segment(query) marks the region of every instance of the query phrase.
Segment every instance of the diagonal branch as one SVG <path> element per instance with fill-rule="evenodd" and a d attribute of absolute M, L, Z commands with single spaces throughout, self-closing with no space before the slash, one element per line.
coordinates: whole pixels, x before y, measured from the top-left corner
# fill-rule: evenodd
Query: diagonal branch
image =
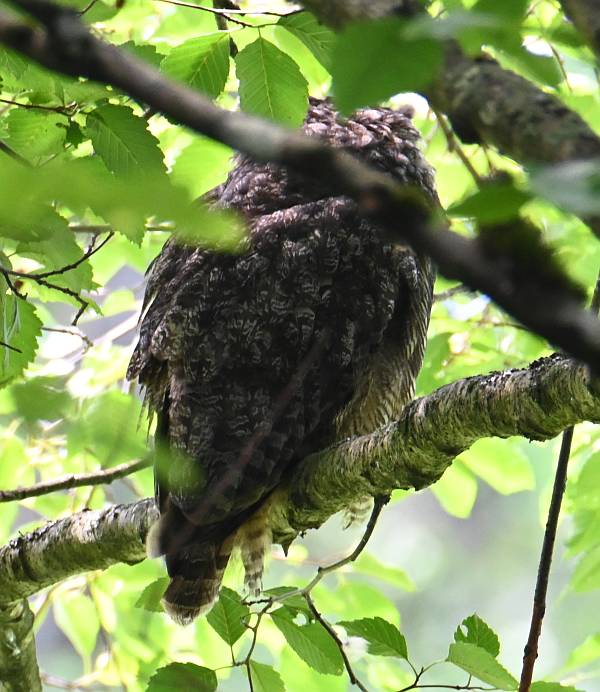
<path fill-rule="evenodd" d="M 594 159 L 600 157 L 600 138 L 578 114 L 553 95 L 512 71 L 503 68 L 487 54 L 467 57 L 456 41 L 446 39 L 443 43 L 443 63 L 434 84 L 425 89 L 422 94 L 434 108 L 447 115 L 456 133 L 465 143 L 486 143 L 523 164 L 550 164 L 582 159 Z M 325 23 L 338 28 L 351 20 L 384 17 L 394 13 L 411 18 L 427 13 L 419 0 L 353 0 L 350 4 L 345 0 L 304 0 L 303 4 Z M 600 13 L 597 0 L 561 0 L 561 4 L 582 35 L 599 55 L 600 47 Z M 600 237 L 600 217 L 583 219 Z"/>
<path fill-rule="evenodd" d="M 556 282 L 547 282 L 530 267 L 517 266 L 505 256 L 496 256 L 480 244 L 445 229 L 421 191 L 401 185 L 345 153 L 266 121 L 240 113 L 224 111 L 195 91 L 165 79 L 157 70 L 91 35 L 73 11 L 42 0 L 13 0 L 14 4 L 34 15 L 46 28 L 36 28 L 0 13 L 0 41 L 50 68 L 72 75 L 82 76 L 118 87 L 139 101 L 185 125 L 261 161 L 272 161 L 321 180 L 332 192 L 346 194 L 358 202 L 360 214 L 375 221 L 390 242 L 408 242 L 415 250 L 433 257 L 442 273 L 487 294 L 515 318 L 565 351 L 596 368 L 600 362 L 600 323 L 582 307 L 577 299 Z"/>
<path fill-rule="evenodd" d="M 275 539 L 286 544 L 300 532 L 320 525 L 333 514 L 360 498 L 385 495 L 398 488 L 423 488 L 435 482 L 458 455 L 482 437 L 521 435 L 534 440 L 550 439 L 570 425 L 583 421 L 600 422 L 600 391 L 595 390 L 583 366 L 561 355 L 535 362 L 530 368 L 468 378 L 446 386 L 409 404 L 399 420 L 372 434 L 352 439 L 308 458 L 287 479 L 288 491 L 281 491 L 272 516 Z M 100 511 L 84 511 L 46 525 L 30 534 L 16 538 L 0 550 L 0 606 L 25 598 L 45 587 L 81 572 L 105 568 L 117 562 L 135 563 L 145 558 L 145 535 L 158 514 L 153 501 L 148 499 L 129 505 L 116 505 Z"/>
<path fill-rule="evenodd" d="M 287 489 L 280 490 L 274 498 L 271 520 L 275 540 L 288 545 L 301 531 L 319 526 L 331 515 L 367 495 L 382 496 L 397 488 L 423 488 L 435 482 L 458 454 L 483 437 L 520 435 L 537 440 L 549 439 L 566 427 L 582 421 L 600 422 L 600 390 L 595 388 L 584 367 L 565 357 L 556 356 L 536 362 L 529 368 L 469 378 L 441 388 L 432 394 L 409 404 L 399 420 L 372 434 L 352 439 L 306 459 L 287 479 Z M 0 549 L 0 680 L 10 692 L 38 691 L 40 687 L 27 597 L 46 587 L 82 572 L 106 568 L 118 562 L 135 563 L 146 558 L 145 539 L 150 526 L 159 517 L 154 501 L 147 499 L 128 505 L 116 505 L 100 511 L 84 511 L 47 524 L 27 535 L 20 536 Z"/>
<path fill-rule="evenodd" d="M 144 458 L 132 462 L 128 462 L 110 468 L 88 473 L 70 475 L 50 481 L 38 483 L 32 486 L 22 487 L 11 490 L 0 490 L 0 503 L 11 502 L 52 493 L 57 491 L 89 486 L 110 484 L 115 480 L 125 477 L 150 466 L 152 462 L 150 458 Z"/>

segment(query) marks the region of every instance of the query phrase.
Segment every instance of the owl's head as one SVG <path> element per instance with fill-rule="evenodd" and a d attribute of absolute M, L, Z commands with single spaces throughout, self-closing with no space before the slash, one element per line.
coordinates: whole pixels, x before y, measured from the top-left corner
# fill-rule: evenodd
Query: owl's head
<path fill-rule="evenodd" d="M 323 100 L 311 98 L 310 107 L 302 130 L 308 135 L 318 137 L 332 145 L 343 149 L 381 170 L 392 175 L 401 182 L 415 184 L 433 192 L 433 173 L 422 155 L 418 145 L 419 134 L 412 122 L 413 110 L 411 106 L 404 106 L 398 109 L 369 107 L 358 110 L 348 117 L 344 117 L 337 112 L 329 99 Z"/>

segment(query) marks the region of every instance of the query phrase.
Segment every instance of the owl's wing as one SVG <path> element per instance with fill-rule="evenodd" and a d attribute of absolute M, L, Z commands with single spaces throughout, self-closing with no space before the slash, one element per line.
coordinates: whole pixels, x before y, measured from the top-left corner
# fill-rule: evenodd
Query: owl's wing
<path fill-rule="evenodd" d="M 252 218 L 250 251 L 238 256 L 214 253 L 169 242 L 153 266 L 148 281 L 148 302 L 128 375 L 143 383 L 150 408 L 157 413 L 164 442 L 156 477 L 162 515 L 157 552 L 166 553 L 170 573 L 178 576 L 184 564 L 188 567 L 187 601 L 213 599 L 217 592 L 196 574 L 210 572 L 213 585 L 217 568 L 228 556 L 227 540 L 272 491 L 290 465 L 334 439 L 337 416 L 351 399 L 356 383 L 381 340 L 394 311 L 399 288 L 399 261 L 390 247 L 382 245 L 377 232 L 357 216 L 354 204 L 346 198 L 325 198 Z M 181 583 L 174 596 L 181 601 Z M 199 554 L 210 555 L 209 566 Z"/>

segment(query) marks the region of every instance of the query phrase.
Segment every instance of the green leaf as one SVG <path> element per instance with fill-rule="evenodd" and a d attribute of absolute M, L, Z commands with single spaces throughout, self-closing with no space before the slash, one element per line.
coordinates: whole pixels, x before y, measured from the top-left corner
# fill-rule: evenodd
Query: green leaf
<path fill-rule="evenodd" d="M 87 118 L 87 133 L 91 140 L 95 151 L 102 159 L 108 169 L 117 175 L 122 177 L 141 176 L 159 171 L 164 171 L 163 156 L 158 144 L 158 140 L 148 131 L 146 121 L 132 112 L 128 107 L 109 104 L 100 107 L 91 112 Z"/>
<path fill-rule="evenodd" d="M 283 17 L 279 20 L 278 25 L 283 27 L 301 41 L 313 54 L 322 65 L 329 71 L 331 71 L 332 63 L 332 54 L 336 39 L 335 33 L 320 23 L 311 13 L 305 11 L 288 15 Z"/>
<path fill-rule="evenodd" d="M 66 391 L 64 379 L 55 377 L 36 377 L 11 386 L 11 394 L 15 402 L 18 413 L 25 420 L 29 422 L 40 420 L 52 421 L 62 418 L 70 407 L 72 400 L 70 394 Z"/>
<path fill-rule="evenodd" d="M 515 690 L 518 686 L 517 680 L 485 649 L 470 643 L 458 642 L 450 645 L 447 661 L 453 664 L 487 684 L 502 690 Z"/>
<path fill-rule="evenodd" d="M 176 184 L 185 187 L 193 197 L 200 196 L 213 188 L 225 180 L 228 172 L 232 166 L 233 151 L 224 145 L 208 138 L 197 136 L 178 156 L 172 168 L 171 177 Z"/>
<path fill-rule="evenodd" d="M 278 672 L 274 670 L 271 666 L 251 660 L 249 665 L 252 682 L 252 689 L 256 692 L 285 692 L 285 686 Z"/>
<path fill-rule="evenodd" d="M 68 288 L 74 291 L 78 292 L 95 288 L 92 276 L 92 269 L 88 260 L 82 261 L 83 251 L 76 241 L 74 233 L 69 229 L 68 222 L 49 207 L 47 213 L 38 220 L 39 228 L 38 235 L 45 236 L 43 240 L 21 242 L 17 247 L 17 252 L 22 256 L 32 258 L 41 264 L 42 268 L 33 273 L 61 270 L 66 266 L 77 264 L 77 266 L 67 271 L 48 278 L 51 283 Z"/>
<path fill-rule="evenodd" d="M 68 120 L 65 116 L 54 113 L 30 109 L 17 109 L 10 111 L 6 118 L 9 136 L 7 144 L 29 161 L 34 163 L 47 156 L 61 151 L 65 141 L 68 124 Z"/>
<path fill-rule="evenodd" d="M 485 481 L 498 492 L 504 494 L 510 494 L 527 490 L 532 490 L 535 486 L 535 479 L 530 461 L 520 448 L 520 441 L 516 439 L 502 440 L 495 438 L 478 440 L 470 449 L 462 453 L 459 458 L 468 468 Z"/>
<path fill-rule="evenodd" d="M 2 46 L 0 49 L 0 75 L 4 76 L 9 75 L 17 79 L 21 78 L 23 74 L 27 69 L 28 63 L 20 54 Z"/>
<path fill-rule="evenodd" d="M 146 586 L 134 604 L 136 608 L 141 608 L 153 612 L 164 612 L 161 602 L 161 600 L 168 585 L 170 580 L 168 577 L 164 577 L 155 580 Z"/>
<path fill-rule="evenodd" d="M 145 432 L 140 429 L 141 404 L 137 398 L 118 391 L 107 391 L 84 403 L 79 419 L 71 424 L 68 433 L 68 448 L 70 454 L 93 454 L 105 468 L 143 456 L 147 451 Z"/>
<path fill-rule="evenodd" d="M 531 198 L 530 194 L 516 188 L 512 182 L 499 181 L 488 183 L 475 193 L 463 200 L 452 205 L 448 210 L 449 216 L 468 217 L 474 217 L 481 223 L 497 223 L 511 220 L 517 216 L 522 206 Z"/>
<path fill-rule="evenodd" d="M 500 4 L 495 0 L 478 0 L 473 7 L 471 11 L 484 15 L 489 15 L 495 17 L 504 22 L 515 25 L 520 24 L 523 19 L 528 6 L 528 0 L 504 0 Z"/>
<path fill-rule="evenodd" d="M 375 617 L 351 621 L 342 621 L 336 624 L 341 625 L 347 631 L 348 635 L 361 637 L 368 642 L 368 652 L 374 655 L 385 656 L 395 656 L 408 659 L 407 647 L 405 639 L 396 626 L 379 617 Z"/>
<path fill-rule="evenodd" d="M 530 172 L 530 182 L 532 190 L 564 210 L 580 216 L 591 216 L 595 214 L 600 214 L 600 159 L 587 159 L 567 162 L 551 166 L 540 167 Z"/>
<path fill-rule="evenodd" d="M 172 692 L 175 690 L 194 690 L 194 692 L 214 692 L 217 688 L 218 683 L 216 673 L 211 669 L 191 663 L 172 663 L 157 670 L 150 679 L 145 692 Z"/>
<path fill-rule="evenodd" d="M 463 620 L 457 629 L 454 635 L 455 642 L 462 642 L 474 644 L 484 649 L 496 658 L 500 651 L 500 643 L 496 634 L 476 613 Z"/>
<path fill-rule="evenodd" d="M 571 587 L 576 591 L 580 592 L 584 592 L 600 588 L 600 545 L 597 546 L 585 554 L 582 559 L 578 562 L 570 582 Z"/>
<path fill-rule="evenodd" d="M 304 598 L 301 595 L 297 594 L 281 600 L 282 606 L 290 611 L 294 615 L 300 612 L 309 620 L 313 619 L 313 615 Z M 264 594 L 269 596 L 280 597 L 288 593 L 297 591 L 297 587 L 279 586 L 264 591 Z"/>
<path fill-rule="evenodd" d="M 228 588 L 224 587 L 220 591 L 219 599 L 207 616 L 207 620 L 211 626 L 227 644 L 232 645 L 247 631 L 246 624 L 250 614 L 249 608 L 245 605 L 241 603 L 241 597 L 234 591 Z"/>
<path fill-rule="evenodd" d="M 97 636 L 100 628 L 100 624 L 95 605 L 88 596 L 81 594 L 71 594 L 53 602 L 54 617 L 58 625 L 68 638 L 81 656 L 91 656 L 95 648 Z"/>
<path fill-rule="evenodd" d="M 159 68 L 164 56 L 158 53 L 155 46 L 147 44 L 139 44 L 133 41 L 128 41 L 118 46 L 120 50 L 125 50 L 139 59 L 148 63 L 157 68 Z"/>
<path fill-rule="evenodd" d="M 581 644 L 570 652 L 565 668 L 569 670 L 582 667 L 600 659 L 600 632 L 587 637 Z"/>
<path fill-rule="evenodd" d="M 38 346 L 38 338 L 41 333 L 41 322 L 37 316 L 34 306 L 25 300 L 10 293 L 6 293 L 6 284 L 1 280 L 0 285 L 0 386 L 4 385 L 12 379 L 21 374 L 34 357 Z"/>
<path fill-rule="evenodd" d="M 553 56 L 539 55 L 531 52 L 521 45 L 511 46 L 505 47 L 504 51 L 509 57 L 511 62 L 528 77 L 540 82 L 545 85 L 553 87 L 557 87 L 563 80 L 563 75 L 557 62 Z"/>
<path fill-rule="evenodd" d="M 530 688 L 530 692 L 584 692 L 572 686 L 563 685 L 559 683 L 540 681 L 532 684 Z"/>
<path fill-rule="evenodd" d="M 414 582 L 410 578 L 403 570 L 382 563 L 369 553 L 363 552 L 358 559 L 353 564 L 354 571 L 366 575 L 375 577 L 380 580 L 390 584 L 405 591 L 410 592 L 415 590 Z"/>
<path fill-rule="evenodd" d="M 291 127 L 299 126 L 305 117 L 308 106 L 308 90 L 306 81 L 296 63 L 286 54 L 267 40 L 259 38 L 239 52 L 236 58 L 237 73 L 239 80 L 240 105 L 243 111 L 279 121 Z"/>
<path fill-rule="evenodd" d="M 193 38 L 176 47 L 162 60 L 161 69 L 169 76 L 205 93 L 215 99 L 224 89 L 229 74 L 229 32 L 218 32 Z"/>
<path fill-rule="evenodd" d="M 578 510 L 587 509 L 596 510 L 600 510 L 600 493 L 597 491 L 600 486 L 600 452 L 596 452 L 589 457 L 575 480 L 569 481 L 568 494 L 569 498 L 575 502 Z"/>
<path fill-rule="evenodd" d="M 334 50 L 332 72 L 334 97 L 341 111 L 347 114 L 361 106 L 374 105 L 400 92 L 407 91 L 417 91 L 427 85 L 436 75 L 441 59 L 441 49 L 437 42 L 429 38 L 413 38 L 405 32 L 406 23 L 401 20 L 386 19 L 376 21 L 358 22 L 347 25 L 340 34 Z"/>
<path fill-rule="evenodd" d="M 317 622 L 299 626 L 278 611 L 270 615 L 273 622 L 282 633 L 290 646 L 300 658 L 317 671 L 324 674 L 341 675 L 343 671 L 343 659 L 337 646 L 329 634 L 321 624 Z"/>
<path fill-rule="evenodd" d="M 447 468 L 442 476 L 430 489 L 446 512 L 460 518 L 466 518 L 470 516 L 476 500 L 478 491 L 478 484 L 472 473 L 460 461 L 455 460 L 453 464 Z"/>

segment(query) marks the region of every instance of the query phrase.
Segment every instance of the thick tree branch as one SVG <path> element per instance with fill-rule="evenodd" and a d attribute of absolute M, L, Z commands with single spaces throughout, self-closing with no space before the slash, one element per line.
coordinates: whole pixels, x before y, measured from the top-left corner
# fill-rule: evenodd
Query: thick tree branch
<path fill-rule="evenodd" d="M 142 102 L 199 132 L 239 150 L 258 160 L 275 162 L 320 179 L 335 192 L 349 195 L 358 201 L 360 213 L 379 224 L 390 241 L 409 242 L 413 248 L 433 257 L 441 272 L 487 294 L 518 320 L 565 351 L 587 363 L 595 370 L 600 362 L 600 323 L 555 282 L 544 281 L 528 267 L 517 266 L 507 256 L 496 256 L 481 245 L 440 227 L 442 222 L 433 218 L 429 203 L 418 190 L 400 185 L 341 151 L 325 146 L 316 139 L 305 137 L 260 119 L 222 110 L 196 92 L 165 79 L 158 71 L 92 36 L 73 11 L 39 0 L 14 0 L 15 4 L 32 13 L 47 29 L 38 29 L 0 14 L 0 41 L 26 54 L 47 67 L 69 74 L 83 76 L 116 86 Z"/>
<path fill-rule="evenodd" d="M 283 505 L 275 533 L 281 532 L 280 537 L 320 525 L 330 516 L 363 496 L 383 495 L 396 488 L 423 488 L 437 481 L 457 455 L 471 446 L 477 439 L 494 436 L 503 438 L 518 435 L 534 440 L 550 439 L 572 424 L 582 421 L 600 421 L 600 397 L 591 386 L 585 368 L 566 358 L 557 356 L 535 362 L 530 368 L 468 378 L 445 386 L 428 396 L 410 403 L 399 420 L 372 434 L 352 439 L 306 459 L 289 480 L 289 498 Z"/>
<path fill-rule="evenodd" d="M 529 368 L 469 378 L 441 388 L 432 394 L 411 403 L 398 421 L 370 435 L 352 439 L 308 458 L 288 479 L 288 491 L 281 491 L 273 517 L 275 539 L 286 543 L 300 532 L 320 525 L 333 514 L 362 497 L 385 495 L 397 488 L 423 488 L 436 481 L 456 456 L 482 437 L 521 435 L 534 440 L 550 439 L 570 425 L 583 421 L 600 422 L 600 392 L 595 391 L 584 367 L 564 357 L 557 356 L 536 362 Z M 101 511 L 84 511 L 46 525 L 28 535 L 16 538 L 0 550 L 0 607 L 27 597 L 45 587 L 81 572 L 105 568 L 117 562 L 135 563 L 145 558 L 145 538 L 148 528 L 158 516 L 153 500 L 147 499 L 131 505 L 117 505 Z"/>
<path fill-rule="evenodd" d="M 20 536 L 0 549 L 0 608 L 29 596 L 46 587 L 80 573 L 92 570 L 103 569 L 117 562 L 136 563 L 146 558 L 145 537 L 149 527 L 159 516 L 153 499 L 147 499 L 130 505 L 115 505 L 99 511 L 84 510 L 66 518 L 51 522 L 25 536 Z"/>
<path fill-rule="evenodd" d="M 37 663 L 35 641 L 33 630 L 33 615 L 26 600 L 22 599 L 15 602 L 4 604 L 0 603 L 0 689 L 6 692 L 41 692 L 42 687 Z"/>
<path fill-rule="evenodd" d="M 435 83 L 422 93 L 435 108 L 448 116 L 457 135 L 466 143 L 487 143 L 525 165 L 561 163 L 579 159 L 600 158 L 600 139 L 581 117 L 563 104 L 560 100 L 519 75 L 503 68 L 489 56 L 467 57 L 456 41 L 444 41 L 444 60 Z M 383 0 L 379 4 L 367 0 L 354 0 L 349 13 L 346 0 L 304 0 L 303 4 L 311 9 L 324 23 L 339 27 L 353 19 L 383 17 L 396 13 L 410 18 L 425 13 L 421 3 L 416 0 Z M 596 0 L 560 0 L 581 33 L 596 51 L 600 45 L 600 13 Z M 600 217 L 584 219 L 600 237 Z"/>
<path fill-rule="evenodd" d="M 275 540 L 287 545 L 300 532 L 320 525 L 330 516 L 366 496 L 383 496 L 398 488 L 423 488 L 435 482 L 458 454 L 482 437 L 520 435 L 537 440 L 549 439 L 570 425 L 586 420 L 600 422 L 600 390 L 595 389 L 584 366 L 564 357 L 556 356 L 534 363 L 530 368 L 469 378 L 444 387 L 430 395 L 409 404 L 399 420 L 372 434 L 352 439 L 308 458 L 287 480 L 287 489 L 279 490 L 274 505 L 272 520 Z M 40 590 L 81 572 L 102 569 L 119 562 L 135 563 L 145 559 L 145 539 L 149 528 L 159 516 L 154 501 L 148 499 L 129 505 L 116 505 L 100 511 L 84 511 L 47 524 L 28 535 L 20 536 L 0 549 L 0 673 L 0 679 L 11 692 L 40 689 L 31 624 L 31 616 L 25 599 Z"/>

